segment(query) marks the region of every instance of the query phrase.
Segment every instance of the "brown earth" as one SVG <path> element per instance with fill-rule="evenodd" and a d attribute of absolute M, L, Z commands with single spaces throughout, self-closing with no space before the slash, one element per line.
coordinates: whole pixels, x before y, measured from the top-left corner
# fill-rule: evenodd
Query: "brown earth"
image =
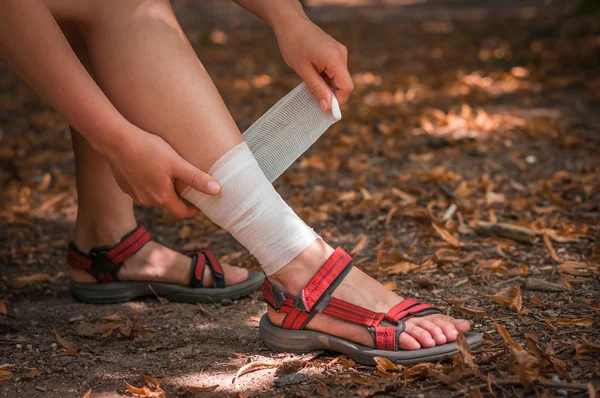
<path fill-rule="evenodd" d="M 452 314 L 469 317 L 487 341 L 473 353 L 473 365 L 468 354 L 444 362 L 394 370 L 357 366 L 325 352 L 299 358 L 267 351 L 258 336 L 257 321 L 265 310 L 260 293 L 234 303 L 199 305 L 166 303 L 154 298 L 121 304 L 100 306 L 78 303 L 69 296 L 64 249 L 72 231 L 76 208 L 73 162 L 67 123 L 33 94 L 4 66 L 0 66 L 0 198 L 0 301 L 0 383 L 0 395 L 12 397 L 79 397 L 92 388 L 92 398 L 129 394 L 124 381 L 139 388 L 145 382 L 147 396 L 161 396 L 153 376 L 168 396 L 191 396 L 188 386 L 219 386 L 206 396 L 502 396 L 595 396 L 600 380 L 600 285 L 598 269 L 600 254 L 600 42 L 597 17 L 555 20 L 556 9 L 535 1 L 522 2 L 314 0 L 308 14 L 349 49 L 356 91 L 343 110 L 344 117 L 275 184 L 284 197 L 329 243 L 353 250 L 357 265 L 398 291 L 449 308 Z M 242 130 L 300 81 L 283 63 L 270 30 L 258 20 L 228 2 L 175 1 L 175 7 L 189 37 Z M 209 247 L 237 265 L 258 268 L 243 248 L 203 217 L 179 222 L 158 209 L 138 208 L 139 221 L 150 229 L 157 240 L 175 248 L 189 250 Z M 516 239 L 481 233 L 479 221 L 523 226 L 531 232 Z M 251 364 L 249 373 L 231 381 L 242 366 L 258 361 L 270 364 L 265 370 Z M 446 221 L 443 216 L 453 203 L 458 209 Z M 31 283 L 24 286 L 20 277 L 33 275 Z"/>

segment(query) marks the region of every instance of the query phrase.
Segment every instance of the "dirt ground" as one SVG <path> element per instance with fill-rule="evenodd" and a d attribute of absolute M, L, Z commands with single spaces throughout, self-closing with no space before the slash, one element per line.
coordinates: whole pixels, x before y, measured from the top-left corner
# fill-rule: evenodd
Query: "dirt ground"
<path fill-rule="evenodd" d="M 383 363 L 377 368 L 359 366 L 325 352 L 297 357 L 269 352 L 262 343 L 256 326 L 265 309 L 260 291 L 241 301 L 202 305 L 168 303 L 155 298 L 114 305 L 88 305 L 74 301 L 69 294 L 64 249 L 72 233 L 76 211 L 73 157 L 67 123 L 33 94 L 5 65 L 0 65 L 0 361 L 0 395 L 10 397 L 80 397 L 91 389 L 91 397 L 129 395 L 144 385 L 141 396 L 192 396 L 194 388 L 207 396 L 420 396 L 596 396 L 600 381 L 600 61 L 599 19 L 587 16 L 556 21 L 555 5 L 528 2 L 313 0 L 308 11 L 313 20 L 350 49 L 349 65 L 357 87 L 339 122 L 274 184 L 291 206 L 331 244 L 353 251 L 357 265 L 399 292 L 448 308 L 449 313 L 471 319 L 475 330 L 486 334 L 483 347 L 441 363 L 394 369 Z M 264 24 L 227 1 L 173 2 L 188 37 L 216 83 L 242 131 L 300 81 L 281 61 L 273 36 Z M 182 250 L 209 248 L 234 264 L 258 270 L 257 264 L 240 245 L 202 216 L 181 222 L 156 209 L 138 208 L 138 218 L 160 242 Z M 234 382 L 234 375 L 250 364 Z"/>

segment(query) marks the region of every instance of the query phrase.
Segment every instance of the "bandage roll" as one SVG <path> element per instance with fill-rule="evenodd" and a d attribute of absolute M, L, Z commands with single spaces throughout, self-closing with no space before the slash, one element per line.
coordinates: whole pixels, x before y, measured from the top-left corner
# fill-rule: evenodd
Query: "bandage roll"
<path fill-rule="evenodd" d="M 332 111 L 324 112 L 309 91 L 305 84 L 301 83 L 272 107 L 251 126 L 244 132 L 243 137 L 265 175 L 271 183 L 275 180 L 328 129 L 332 124 L 341 119 L 341 112 L 336 97 L 332 94 Z"/>

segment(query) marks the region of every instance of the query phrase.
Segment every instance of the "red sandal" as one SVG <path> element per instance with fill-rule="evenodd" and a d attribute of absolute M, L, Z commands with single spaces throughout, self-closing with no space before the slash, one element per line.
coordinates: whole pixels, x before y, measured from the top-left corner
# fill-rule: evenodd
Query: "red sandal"
<path fill-rule="evenodd" d="M 250 272 L 246 281 L 230 286 L 226 286 L 223 268 L 211 251 L 207 251 L 190 254 L 192 270 L 188 286 L 152 281 L 119 281 L 118 273 L 125 260 L 133 255 L 152 239 L 150 234 L 143 226 L 139 226 L 123 237 L 119 243 L 111 247 L 100 247 L 91 249 L 88 254 L 84 253 L 77 248 L 74 242 L 70 242 L 67 251 L 67 262 L 71 267 L 84 270 L 94 277 L 98 283 L 78 283 L 71 280 L 69 289 L 73 297 L 84 302 L 101 304 L 128 301 L 139 297 L 156 295 L 166 298 L 171 301 L 195 303 L 215 302 L 225 299 L 234 300 L 248 295 L 258 288 L 263 282 L 264 277 L 262 273 Z M 205 266 L 209 266 L 215 285 L 211 288 L 203 287 L 203 282 Z"/>
<path fill-rule="evenodd" d="M 320 350 L 334 351 L 345 355 L 360 364 L 375 364 L 374 357 L 385 357 L 395 363 L 405 365 L 439 360 L 460 353 L 455 342 L 416 350 L 403 350 L 398 347 L 398 338 L 405 328 L 404 321 L 412 317 L 419 317 L 443 312 L 432 305 L 420 303 L 415 298 L 408 298 L 397 304 L 385 314 L 375 312 L 330 296 L 353 266 L 352 258 L 339 247 L 322 266 L 295 298 L 288 297 L 265 278 L 263 288 L 264 298 L 269 306 L 279 312 L 287 314 L 280 327 L 273 325 L 266 314 L 261 318 L 259 327 L 260 333 L 267 347 L 276 351 L 286 351 L 299 353 Z M 313 316 L 319 313 L 325 314 L 352 323 L 367 327 L 373 337 L 375 348 L 367 347 L 329 334 L 304 329 Z M 470 347 L 475 348 L 482 344 L 483 336 L 478 333 L 468 332 L 465 336 Z"/>

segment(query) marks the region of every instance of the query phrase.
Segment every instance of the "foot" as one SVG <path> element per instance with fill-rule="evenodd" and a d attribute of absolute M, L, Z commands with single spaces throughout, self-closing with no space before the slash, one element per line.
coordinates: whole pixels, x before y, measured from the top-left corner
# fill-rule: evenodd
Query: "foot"
<path fill-rule="evenodd" d="M 125 281 L 153 281 L 177 284 L 187 286 L 190 280 L 192 265 L 192 261 L 190 257 L 177 252 L 155 242 L 150 241 L 132 256 L 125 260 L 118 273 L 119 279 Z M 222 264 L 224 272 L 226 284 L 228 286 L 240 283 L 248 279 L 248 271 L 242 268 L 231 266 L 227 264 Z M 94 277 L 83 270 L 70 267 L 70 276 L 73 281 L 79 283 L 97 283 Z M 107 245 L 111 246 L 119 242 L 118 238 L 113 243 L 101 242 L 75 242 L 80 249 L 86 253 L 92 248 Z M 208 266 L 204 268 L 204 274 L 203 287 L 213 287 L 213 278 Z"/>
<path fill-rule="evenodd" d="M 399 347 L 404 350 L 413 350 L 432 347 L 455 341 L 459 333 L 465 333 L 470 330 L 470 321 L 463 319 L 457 319 L 441 314 L 436 314 L 405 320 L 406 328 L 399 338 Z M 389 290 L 377 281 L 356 268 L 353 268 L 334 291 L 332 296 L 376 312 L 386 313 L 404 298 Z M 273 275 L 269 276 L 271 283 L 281 290 L 291 295 L 296 296 L 326 260 L 335 250 L 321 240 L 317 240 L 290 263 Z M 316 314 L 307 325 L 305 329 L 318 331 L 339 337 L 365 346 L 374 347 L 373 339 L 370 333 L 365 327 L 353 324 L 322 314 Z M 268 307 L 268 315 L 271 322 L 276 326 L 280 326 L 286 316 Z"/>

